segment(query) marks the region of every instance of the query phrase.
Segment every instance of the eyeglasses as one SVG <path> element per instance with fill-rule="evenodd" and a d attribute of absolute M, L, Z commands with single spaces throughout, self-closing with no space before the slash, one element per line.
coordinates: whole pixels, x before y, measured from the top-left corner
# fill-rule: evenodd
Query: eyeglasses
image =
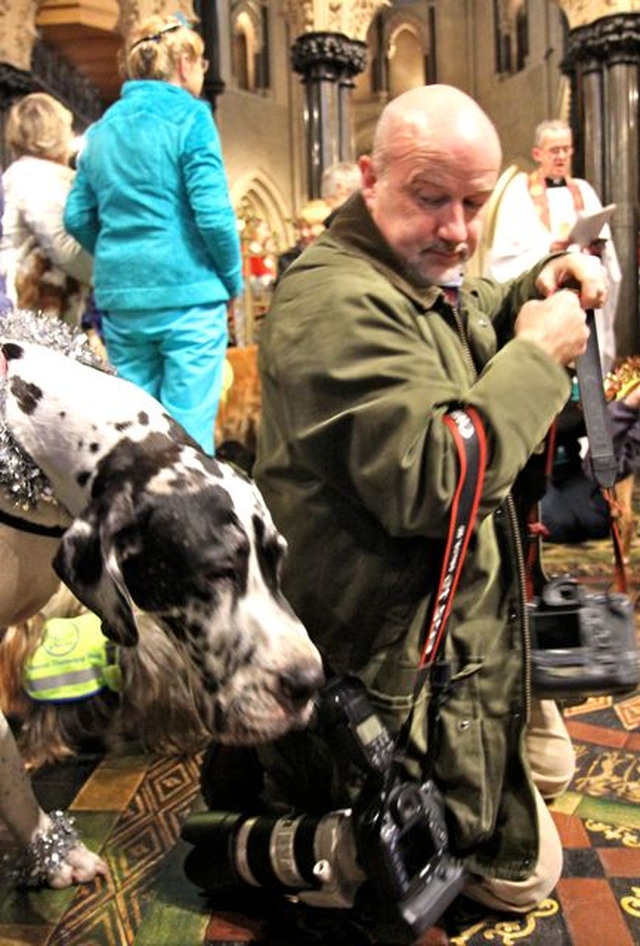
<path fill-rule="evenodd" d="M 555 146 L 543 149 L 548 153 L 554 156 L 558 156 L 561 154 L 572 154 L 574 150 L 573 146 L 568 145 L 566 146 Z"/>

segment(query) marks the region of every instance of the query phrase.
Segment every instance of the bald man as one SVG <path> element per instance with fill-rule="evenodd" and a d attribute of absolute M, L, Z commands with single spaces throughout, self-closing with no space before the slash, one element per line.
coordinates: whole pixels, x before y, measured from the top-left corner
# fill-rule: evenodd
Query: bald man
<path fill-rule="evenodd" d="M 475 408 L 485 425 L 489 461 L 474 533 L 469 544 L 439 660 L 446 684 L 436 701 L 428 684 L 417 700 L 405 764 L 408 778 L 433 777 L 444 796 L 452 850 L 464 860 L 468 873 L 467 893 L 492 909 L 527 911 L 549 894 L 561 873 L 561 844 L 542 798 L 561 792 L 573 774 L 573 751 L 555 704 L 534 702 L 530 691 L 521 544 L 511 487 L 570 393 L 565 365 L 584 351 L 588 335 L 583 308 L 602 302 L 604 286 L 598 261 L 588 257 L 555 257 L 508 284 L 464 278 L 465 265 L 479 239 L 481 212 L 498 178 L 502 152 L 494 125 L 471 98 L 452 87 L 435 85 L 411 90 L 389 103 L 379 120 L 371 155 L 361 158 L 362 188 L 339 212 L 332 226 L 285 274 L 261 333 L 260 360 L 263 406 L 256 477 L 289 547 L 284 572 L 286 594 L 335 672 L 360 676 L 389 729 L 396 734 L 409 713 L 428 608 L 437 585 L 458 476 L 458 455 L 443 416 L 456 407 Z M 309 732 L 274 745 L 260 755 L 271 776 L 295 804 L 312 811 L 340 801 L 329 792 L 320 797 L 331 752 L 323 754 Z M 580 295 L 559 288 L 570 275 L 581 285 Z"/>

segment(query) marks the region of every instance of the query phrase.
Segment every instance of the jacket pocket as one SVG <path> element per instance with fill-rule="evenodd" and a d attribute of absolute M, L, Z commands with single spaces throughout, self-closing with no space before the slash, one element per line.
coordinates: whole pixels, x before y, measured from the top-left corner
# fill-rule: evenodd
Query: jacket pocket
<path fill-rule="evenodd" d="M 442 704 L 435 727 L 434 746 L 430 748 L 434 777 L 444 796 L 453 848 L 460 855 L 485 840 L 494 833 L 496 816 L 501 796 L 504 776 L 504 735 L 499 720 L 483 718 L 480 710 L 475 675 L 454 681 L 450 694 Z"/>

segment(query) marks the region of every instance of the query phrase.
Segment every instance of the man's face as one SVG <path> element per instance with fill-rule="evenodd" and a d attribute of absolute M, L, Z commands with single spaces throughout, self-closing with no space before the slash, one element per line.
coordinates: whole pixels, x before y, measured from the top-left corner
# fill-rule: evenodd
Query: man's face
<path fill-rule="evenodd" d="M 573 151 L 572 134 L 570 129 L 562 130 L 547 131 L 543 137 L 540 146 L 532 149 L 533 158 L 538 163 L 543 176 L 547 178 L 556 179 L 565 178 L 570 174 Z"/>
<path fill-rule="evenodd" d="M 440 150 L 437 144 L 420 149 L 413 143 L 392 158 L 378 177 L 369 157 L 361 159 L 363 175 L 363 196 L 376 224 L 417 285 L 446 284 L 456 283 L 465 264 L 477 246 L 482 226 L 482 211 L 496 183 L 500 162 L 499 154 L 489 152 L 488 156 L 469 145 Z"/>

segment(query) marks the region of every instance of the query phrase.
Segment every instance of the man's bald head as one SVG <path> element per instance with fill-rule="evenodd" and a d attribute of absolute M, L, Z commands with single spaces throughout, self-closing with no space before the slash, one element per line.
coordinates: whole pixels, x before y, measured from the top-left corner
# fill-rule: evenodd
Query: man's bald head
<path fill-rule="evenodd" d="M 434 84 L 411 89 L 391 101 L 383 111 L 375 131 L 372 155 L 378 173 L 382 173 L 397 152 L 420 141 L 474 147 L 481 146 L 487 157 L 487 165 L 499 170 L 502 158 L 499 137 L 494 125 L 475 100 L 457 88 L 442 84 Z"/>

